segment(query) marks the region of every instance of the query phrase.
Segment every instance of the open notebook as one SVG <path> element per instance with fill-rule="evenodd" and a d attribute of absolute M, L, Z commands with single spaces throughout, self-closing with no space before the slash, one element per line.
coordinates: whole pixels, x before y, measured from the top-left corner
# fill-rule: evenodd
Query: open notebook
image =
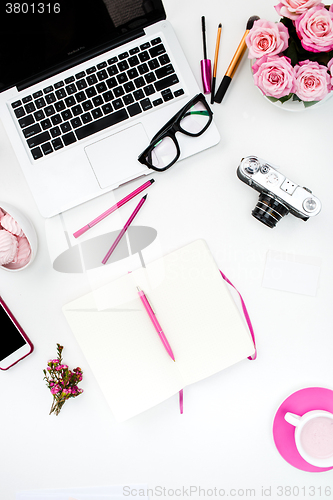
<path fill-rule="evenodd" d="M 198 240 L 190 244 L 120 278 L 64 306 L 63 311 L 76 338 L 117 420 L 123 421 L 165 400 L 186 386 L 214 374 L 254 353 L 254 345 L 247 327 L 236 306 L 213 258 L 204 240 Z M 175 363 L 168 355 L 138 295 L 137 285 L 146 293 L 174 353 Z"/>

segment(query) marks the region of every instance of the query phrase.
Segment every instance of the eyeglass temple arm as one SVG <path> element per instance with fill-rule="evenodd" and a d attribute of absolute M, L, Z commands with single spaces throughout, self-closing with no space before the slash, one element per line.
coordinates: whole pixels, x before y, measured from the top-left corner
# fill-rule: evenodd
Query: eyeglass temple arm
<path fill-rule="evenodd" d="M 151 140 L 150 143 L 151 144 L 157 140 L 160 136 L 164 134 L 164 133 L 167 129 L 172 127 L 173 124 L 177 121 L 178 117 L 184 118 L 185 117 L 191 115 L 197 115 L 210 116 L 210 113 L 206 110 L 201 110 L 199 111 L 189 111 L 187 112 L 183 115 L 179 112 L 165 124 Z"/>
<path fill-rule="evenodd" d="M 188 111 L 183 114 L 184 112 L 184 108 L 183 108 L 177 112 L 155 135 L 151 140 L 150 143 L 151 144 L 155 141 L 162 135 L 164 134 L 167 129 L 172 127 L 175 122 L 180 118 L 188 115 L 189 114 L 202 114 L 206 116 L 210 116 L 210 114 L 208 110 L 195 111 Z M 189 103 L 185 106 L 185 108 L 189 106 L 189 104 L 190 104 L 190 108 L 189 109 L 201 100 L 206 101 L 203 95 L 201 94 L 196 95 L 191 101 L 191 104 Z"/>

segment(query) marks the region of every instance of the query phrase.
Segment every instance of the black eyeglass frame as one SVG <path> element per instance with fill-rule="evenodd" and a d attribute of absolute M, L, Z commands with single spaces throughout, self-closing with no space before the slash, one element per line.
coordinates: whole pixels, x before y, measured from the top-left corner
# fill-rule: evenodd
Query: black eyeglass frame
<path fill-rule="evenodd" d="M 159 172 L 167 170 L 179 159 L 181 151 L 176 137 L 176 133 L 179 132 L 192 137 L 198 137 L 204 133 L 212 122 L 213 113 L 208 104 L 203 94 L 201 93 L 195 96 L 180 110 L 162 127 L 152 139 L 149 146 L 139 155 L 138 160 L 141 163 L 145 165 L 149 168 Z M 148 155 L 151 153 L 158 143 L 165 137 L 170 137 L 176 147 L 176 157 L 166 166 L 161 168 L 155 167 L 147 160 Z M 197 102 L 201 102 L 205 107 L 208 113 L 208 121 L 201 131 L 193 133 L 183 129 L 180 124 L 181 120 L 185 117 L 186 114 Z"/>

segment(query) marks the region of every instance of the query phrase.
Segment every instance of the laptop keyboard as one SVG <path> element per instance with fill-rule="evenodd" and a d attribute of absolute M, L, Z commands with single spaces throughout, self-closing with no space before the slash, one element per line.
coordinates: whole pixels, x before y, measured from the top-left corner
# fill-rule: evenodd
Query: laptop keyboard
<path fill-rule="evenodd" d="M 179 85 L 179 80 L 161 39 L 159 37 L 87 69 L 14 102 L 11 105 L 21 130 L 34 160 L 37 160 L 102 130 L 149 110 L 185 93 Z"/>

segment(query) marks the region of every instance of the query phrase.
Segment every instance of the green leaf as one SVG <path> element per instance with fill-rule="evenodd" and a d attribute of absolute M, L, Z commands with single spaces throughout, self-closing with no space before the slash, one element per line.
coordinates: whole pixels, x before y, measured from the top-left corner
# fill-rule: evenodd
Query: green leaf
<path fill-rule="evenodd" d="M 284 52 L 283 54 L 291 60 L 291 65 L 294 66 L 296 65 L 299 59 L 299 55 L 295 41 L 292 39 L 291 39 L 288 47 Z"/>
<path fill-rule="evenodd" d="M 319 101 L 303 101 L 304 106 L 305 108 L 310 107 L 316 104 Z"/>
<path fill-rule="evenodd" d="M 266 96 L 268 100 L 269 99 L 271 102 L 275 102 L 279 100 L 280 99 L 275 98 L 271 96 Z"/>
<path fill-rule="evenodd" d="M 283 17 L 282 17 L 279 22 L 280 22 L 285 25 L 288 29 L 288 30 L 293 28 L 293 23 L 289 18 Z"/>
<path fill-rule="evenodd" d="M 272 96 L 266 96 L 266 98 L 270 100 L 272 102 L 276 102 L 278 101 L 282 103 L 282 104 L 287 101 L 291 99 L 291 98 L 295 95 L 291 93 L 285 96 L 279 97 L 281 98 L 276 98 Z"/>
<path fill-rule="evenodd" d="M 292 95 L 291 93 L 287 95 L 280 98 L 279 99 L 280 102 L 283 103 L 287 101 L 291 98 L 293 94 Z"/>

